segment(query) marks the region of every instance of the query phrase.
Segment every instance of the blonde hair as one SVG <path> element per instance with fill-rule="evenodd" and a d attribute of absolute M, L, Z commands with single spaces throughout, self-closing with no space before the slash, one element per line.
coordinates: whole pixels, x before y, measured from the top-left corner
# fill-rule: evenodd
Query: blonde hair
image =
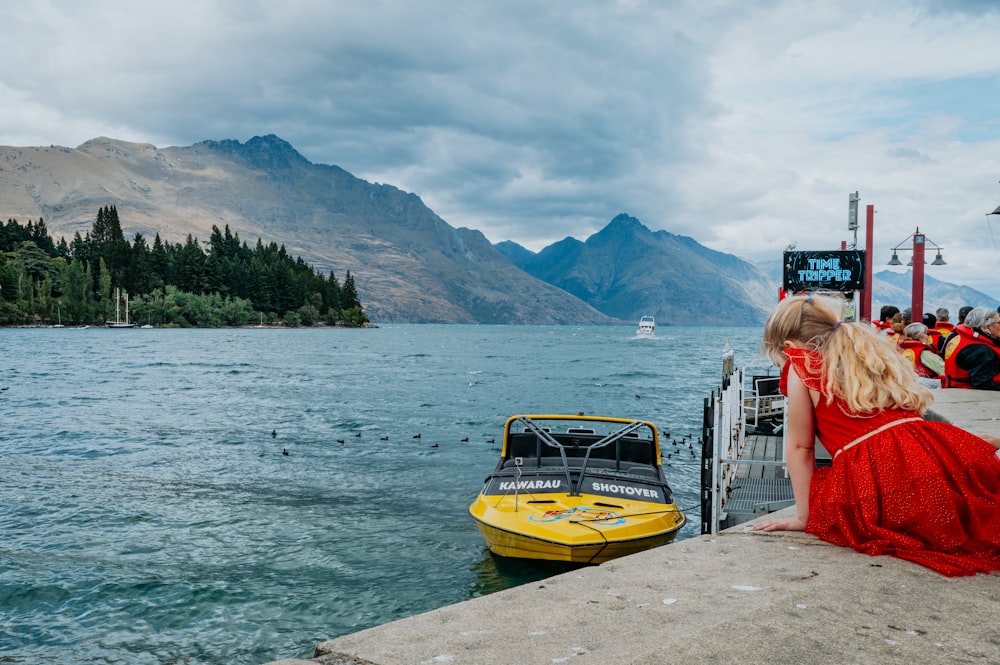
<path fill-rule="evenodd" d="M 912 367 L 885 336 L 862 324 L 841 322 L 844 298 L 814 295 L 788 297 L 781 301 L 768 320 L 764 332 L 764 350 L 777 365 L 784 362 L 785 341 L 796 342 L 819 354 L 818 366 L 808 369 L 819 374 L 827 403 L 831 403 L 836 396 L 842 398 L 854 414 L 868 414 L 884 409 L 899 408 L 923 413 L 933 400 L 931 392 L 920 384 Z"/>

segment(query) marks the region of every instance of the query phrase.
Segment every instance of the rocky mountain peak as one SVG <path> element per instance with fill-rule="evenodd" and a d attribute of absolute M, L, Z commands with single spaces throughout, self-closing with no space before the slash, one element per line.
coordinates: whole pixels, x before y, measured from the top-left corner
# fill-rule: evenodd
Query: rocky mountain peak
<path fill-rule="evenodd" d="M 600 233 L 634 233 L 641 232 L 650 233 L 649 229 L 642 224 L 637 218 L 631 216 L 626 213 L 620 213 L 614 217 Z"/>
<path fill-rule="evenodd" d="M 287 142 L 273 134 L 263 136 L 255 136 L 245 143 L 241 143 L 237 140 L 229 139 L 218 141 L 204 141 L 195 145 L 223 154 L 248 167 L 256 169 L 272 171 L 286 170 L 296 166 L 304 167 L 312 164 Z"/>

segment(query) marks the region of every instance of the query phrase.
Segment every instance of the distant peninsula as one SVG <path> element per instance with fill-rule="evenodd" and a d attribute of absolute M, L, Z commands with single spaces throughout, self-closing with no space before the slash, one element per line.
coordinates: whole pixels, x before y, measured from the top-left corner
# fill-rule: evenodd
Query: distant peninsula
<path fill-rule="evenodd" d="M 203 250 L 201 241 L 189 234 L 183 243 L 164 242 L 157 232 L 150 245 L 140 232 L 130 241 L 125 238 L 115 205 L 101 206 L 91 229 L 82 236 L 77 231 L 71 241 L 52 239 L 42 218 L 22 224 L 12 218 L 0 226 L 0 326 L 82 326 L 111 324 L 146 325 L 161 327 L 216 327 L 258 325 L 363 327 L 371 324 L 358 298 L 353 276 L 347 271 L 342 284 L 333 273 L 322 274 L 299 258 L 290 256 L 283 245 L 259 239 L 252 249 L 226 226 L 223 231 L 214 225 Z"/>

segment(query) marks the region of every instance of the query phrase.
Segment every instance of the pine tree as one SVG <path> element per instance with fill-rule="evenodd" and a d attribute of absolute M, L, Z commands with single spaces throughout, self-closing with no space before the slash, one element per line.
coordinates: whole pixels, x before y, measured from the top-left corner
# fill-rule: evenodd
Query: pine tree
<path fill-rule="evenodd" d="M 147 246 L 144 238 L 140 233 L 136 233 L 130 251 L 122 285 L 129 293 L 137 296 L 151 292 L 156 286 L 157 279 L 152 269 L 150 251 Z"/>
<path fill-rule="evenodd" d="M 168 251 L 157 232 L 154 238 L 153 244 L 150 255 L 150 267 L 156 278 L 155 282 L 158 286 L 168 284 L 173 282 L 170 258 Z"/>
<path fill-rule="evenodd" d="M 204 293 L 205 267 L 205 255 L 196 239 L 189 233 L 179 257 L 177 284 L 181 290 L 196 294 Z"/>
<path fill-rule="evenodd" d="M 343 286 L 341 290 L 340 298 L 341 302 L 341 309 L 361 308 L 361 306 L 355 286 L 354 278 L 349 270 L 346 273 Z"/>

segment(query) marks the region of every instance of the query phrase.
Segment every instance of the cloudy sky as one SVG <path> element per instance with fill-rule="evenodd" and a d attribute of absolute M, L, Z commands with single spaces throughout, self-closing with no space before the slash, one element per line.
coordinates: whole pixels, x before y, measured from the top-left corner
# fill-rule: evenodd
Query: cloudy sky
<path fill-rule="evenodd" d="M 583 240 L 624 211 L 651 228 L 691 236 L 709 247 L 758 261 L 780 258 L 783 248 L 825 249 L 855 242 L 847 227 L 849 192 L 861 196 L 859 246 L 864 247 L 864 206 L 875 205 L 875 263 L 878 270 L 918 228 L 944 250 L 945 267 L 928 267 L 928 274 L 1000 296 L 1000 216 L 986 216 L 1000 205 L 1000 4 L 993 0 L 756 0 L 506 0 L 502 2 L 470 0 L 172 0 L 168 2 L 121 0 L 0 0 L 5 47 L 0 66 L 0 145 L 78 145 L 97 135 L 167 146 L 276 133 L 313 162 L 337 165 L 360 177 L 414 192 L 451 225 L 479 229 L 493 242 L 511 239 L 535 250 L 569 235 Z"/>

